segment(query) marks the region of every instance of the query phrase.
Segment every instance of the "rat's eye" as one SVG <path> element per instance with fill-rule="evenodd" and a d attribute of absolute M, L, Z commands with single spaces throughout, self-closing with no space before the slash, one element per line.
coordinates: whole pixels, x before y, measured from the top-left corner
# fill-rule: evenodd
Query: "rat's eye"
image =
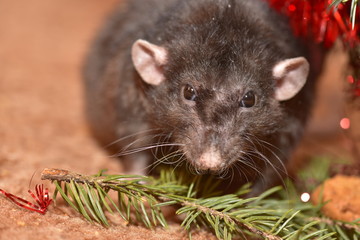
<path fill-rule="evenodd" d="M 240 102 L 240 106 L 245 108 L 249 108 L 254 106 L 256 101 L 256 97 L 253 91 L 250 91 L 246 93 L 243 97 Z"/>
<path fill-rule="evenodd" d="M 188 84 L 186 84 L 183 88 L 183 95 L 186 100 L 192 101 L 196 101 L 197 95 L 197 93 L 195 89 L 192 85 Z"/>

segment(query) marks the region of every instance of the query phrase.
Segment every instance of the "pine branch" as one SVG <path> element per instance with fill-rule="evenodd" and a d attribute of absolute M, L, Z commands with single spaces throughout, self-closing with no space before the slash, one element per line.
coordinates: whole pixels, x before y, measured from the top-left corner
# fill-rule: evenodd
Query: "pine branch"
<path fill-rule="evenodd" d="M 184 207 L 189 207 L 195 209 L 196 209 L 201 213 L 205 214 L 207 218 L 208 222 L 213 223 L 211 224 L 215 227 L 213 228 L 218 228 L 215 222 L 219 222 L 220 219 L 234 227 L 235 225 L 243 227 L 253 233 L 259 236 L 261 236 L 267 239 L 274 240 L 278 240 L 283 239 L 279 237 L 262 231 L 235 218 L 232 218 L 231 215 L 221 212 L 217 211 L 212 208 L 202 206 L 193 202 L 184 201 L 181 205 Z M 185 224 L 185 229 L 187 229 L 186 225 L 190 225 L 191 221 L 186 222 L 185 220 L 183 224 L 183 227 Z M 224 239 L 228 239 L 230 236 L 226 234 L 222 234 L 224 235 Z M 238 198 L 236 198 L 236 202 L 238 203 L 240 202 Z M 217 234 L 218 237 L 221 238 L 221 234 Z M 183 211 L 178 211 L 179 214 Z M 188 218 L 189 220 L 192 218 Z M 215 231 L 216 233 L 219 231 Z M 224 196 L 227 197 L 229 196 Z M 187 215 L 190 216 L 192 215 Z"/>
<path fill-rule="evenodd" d="M 183 228 L 189 231 L 196 226 L 211 229 L 219 239 L 230 239 L 234 236 L 246 238 L 250 235 L 274 240 L 287 239 L 355 239 L 360 238 L 359 223 L 350 223 L 326 222 L 320 212 L 320 206 L 314 206 L 294 200 L 278 199 L 269 197 L 274 193 L 281 195 L 281 188 L 277 187 L 269 190 L 258 197 L 252 198 L 241 198 L 240 194 L 249 191 L 249 186 L 244 187 L 238 194 L 233 194 L 214 196 L 214 188 L 208 188 L 212 191 L 201 193 L 203 197 L 198 197 L 205 185 L 212 186 L 213 180 L 204 179 L 200 177 L 196 177 L 189 182 L 188 177 L 182 173 L 173 174 L 173 170 L 163 170 L 158 178 L 139 176 L 113 175 L 103 175 L 102 172 L 93 176 L 85 176 L 67 171 L 54 169 L 45 169 L 42 174 L 42 179 L 53 181 L 56 187 L 54 194 L 54 200 L 59 193 L 67 203 L 80 213 L 89 221 L 95 221 L 106 226 L 110 225 L 105 216 L 106 211 L 111 213 L 116 212 L 125 220 L 129 222 L 142 222 L 149 228 L 160 225 L 166 227 L 167 223 L 160 209 L 165 206 L 180 206 L 176 214 L 185 214 L 186 216 L 182 223 Z M 118 192 L 117 204 L 114 202 L 108 194 L 109 190 Z"/>

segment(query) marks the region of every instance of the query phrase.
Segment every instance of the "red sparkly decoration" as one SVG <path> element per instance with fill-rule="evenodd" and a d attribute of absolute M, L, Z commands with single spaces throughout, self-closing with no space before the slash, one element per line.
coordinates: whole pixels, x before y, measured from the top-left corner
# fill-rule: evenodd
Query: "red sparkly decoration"
<path fill-rule="evenodd" d="M 336 8 L 331 5 L 332 0 L 286 0 L 288 1 L 280 0 L 268 0 L 271 6 L 279 12 L 288 16 L 291 25 L 296 35 L 312 39 L 313 40 L 318 43 L 322 43 L 327 47 L 331 47 L 338 37 L 342 37 L 343 41 L 350 45 L 352 47 L 360 43 L 359 32 L 359 26 L 355 24 L 354 28 L 352 28 L 349 15 L 350 11 L 350 4 L 340 3 Z M 359 11 L 357 11 L 355 16 L 359 16 Z"/>
<path fill-rule="evenodd" d="M 335 41 L 339 38 L 341 39 L 344 45 L 348 49 L 350 56 L 350 66 L 352 69 L 352 74 L 348 77 L 351 98 L 360 97 L 360 27 L 355 23 L 353 27 L 350 20 L 350 15 L 351 1 L 340 3 L 336 7 L 331 5 L 332 0 L 267 0 L 272 7 L 289 18 L 290 23 L 295 35 L 317 43 L 321 43 L 327 48 L 332 47 Z M 355 19 L 360 19 L 360 12 L 358 7 L 355 13 Z"/>
<path fill-rule="evenodd" d="M 46 187 L 44 191 L 44 186 L 42 185 L 37 185 L 35 186 L 36 196 L 31 190 L 27 190 L 31 196 L 36 202 L 38 204 L 34 204 L 28 201 L 16 196 L 1 189 L 0 190 L 0 194 L 2 194 L 19 206 L 32 211 L 38 212 L 42 214 L 45 214 L 49 205 L 51 204 L 52 200 L 49 196 L 48 190 Z"/>

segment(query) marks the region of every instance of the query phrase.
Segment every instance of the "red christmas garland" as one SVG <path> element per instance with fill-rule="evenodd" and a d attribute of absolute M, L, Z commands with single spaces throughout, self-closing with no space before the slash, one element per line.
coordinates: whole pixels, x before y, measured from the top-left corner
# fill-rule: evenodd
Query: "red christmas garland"
<path fill-rule="evenodd" d="M 287 16 L 294 31 L 295 35 L 308 39 L 317 43 L 322 43 L 326 48 L 330 48 L 339 37 L 350 52 L 350 64 L 352 68 L 352 74 L 348 76 L 348 81 L 351 85 L 350 88 L 352 97 L 360 97 L 360 42 L 359 25 L 355 24 L 352 26 L 350 19 L 350 15 L 351 1 L 340 3 L 336 6 L 331 4 L 333 0 L 268 0 L 271 6 L 278 11 Z M 358 7 L 357 10 L 354 14 L 356 19 L 360 19 L 360 12 Z"/>
<path fill-rule="evenodd" d="M 45 214 L 49 205 L 51 204 L 52 200 L 49 195 L 48 190 L 46 187 L 45 190 L 43 185 L 36 185 L 35 188 L 35 193 L 34 193 L 30 190 L 28 190 L 28 192 L 35 201 L 36 202 L 35 204 L 28 201 L 24 199 L 7 192 L 1 189 L 0 190 L 0 194 L 2 194 L 10 200 L 19 206 L 26 209 L 44 214 Z"/>

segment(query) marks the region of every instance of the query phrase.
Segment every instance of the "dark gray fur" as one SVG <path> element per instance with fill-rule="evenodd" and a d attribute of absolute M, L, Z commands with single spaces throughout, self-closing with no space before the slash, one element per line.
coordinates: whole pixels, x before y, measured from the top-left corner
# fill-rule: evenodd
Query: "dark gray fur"
<path fill-rule="evenodd" d="M 258 190 L 265 188 L 286 171 L 281 164 L 286 164 L 301 136 L 313 102 L 314 80 L 320 68 L 314 63 L 321 63 L 321 58 L 315 60 L 308 53 L 309 49 L 293 36 L 285 18 L 280 16 L 267 6 L 266 1 L 258 0 L 132 0 L 114 12 L 101 31 L 95 42 L 87 60 L 84 73 L 85 77 L 87 113 L 93 133 L 103 146 L 112 143 L 112 151 L 119 152 L 123 149 L 135 149 L 149 144 L 168 143 L 180 144 L 179 149 L 186 154 L 187 161 L 192 163 L 212 141 L 219 147 L 224 162 L 228 163 L 224 169 L 219 169 L 220 173 L 232 175 L 234 182 L 257 181 Z M 311 64 L 310 76 L 304 88 L 291 101 L 279 102 L 273 98 L 275 82 L 272 78 L 272 69 L 278 61 L 304 55 Z M 151 86 L 142 81 L 132 65 L 131 56 L 131 46 L 138 39 L 144 39 L 154 44 L 165 47 L 169 53 L 168 62 L 164 68 L 165 82 L 157 86 Z M 184 104 L 181 93 L 181 87 L 188 82 L 198 89 L 199 98 L 194 107 Z M 245 109 L 239 107 L 239 101 L 247 90 L 253 90 L 257 97 L 257 103 L 253 108 Z M 143 151 L 140 155 L 134 154 L 123 156 L 129 162 L 139 160 L 144 161 L 153 156 L 147 151 Z M 215 92 L 223 97 L 220 102 L 215 99 Z M 116 140 L 133 134 L 137 135 L 115 142 Z"/>

